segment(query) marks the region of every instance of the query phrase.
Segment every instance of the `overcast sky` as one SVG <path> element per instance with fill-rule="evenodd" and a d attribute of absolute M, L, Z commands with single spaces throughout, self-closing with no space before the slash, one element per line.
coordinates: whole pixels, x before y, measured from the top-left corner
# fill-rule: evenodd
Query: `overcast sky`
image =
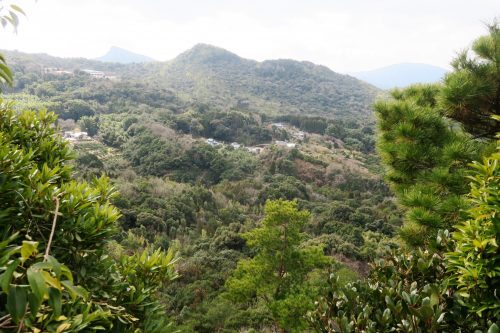
<path fill-rule="evenodd" d="M 64 57 L 82 57 L 93 58 L 103 55 L 113 44 L 160 60 L 169 60 L 197 43 L 206 43 L 225 48 L 243 57 L 258 60 L 285 58 L 310 61 L 328 66 L 335 71 L 344 73 L 372 69 L 396 63 L 409 62 L 426 63 L 446 67 L 456 52 L 469 45 L 474 38 L 485 33 L 484 22 L 491 22 L 495 16 L 500 18 L 500 0 L 494 0 L 174 0 L 14 0 L 27 12 L 27 18 L 22 20 L 17 34 L 0 30 L 0 48 L 30 52 L 41 52 Z"/>

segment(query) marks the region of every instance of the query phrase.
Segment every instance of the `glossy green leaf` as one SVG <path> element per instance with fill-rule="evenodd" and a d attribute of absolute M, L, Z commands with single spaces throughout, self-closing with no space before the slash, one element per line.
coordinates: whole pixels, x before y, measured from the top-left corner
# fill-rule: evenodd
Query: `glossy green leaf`
<path fill-rule="evenodd" d="M 48 302 L 49 304 L 52 308 L 54 312 L 54 317 L 55 315 L 57 317 L 61 315 L 62 307 L 62 301 L 61 292 L 58 290 L 50 287 L 49 292 L 49 298 Z"/>
<path fill-rule="evenodd" d="M 7 301 L 6 308 L 9 313 L 12 317 L 12 320 L 17 324 L 24 314 L 27 308 L 27 292 L 25 287 L 17 286 L 10 286 L 9 293 L 7 297 Z"/>
<path fill-rule="evenodd" d="M 487 333 L 500 333 L 500 329 L 496 323 L 493 323 L 489 328 Z"/>
<path fill-rule="evenodd" d="M 36 317 L 36 315 L 40 307 L 43 302 L 43 300 L 38 298 L 35 294 L 31 293 L 28 294 L 28 299 L 29 307 L 31 314 L 32 317 Z"/>
<path fill-rule="evenodd" d="M 29 268 L 27 272 L 28 281 L 32 292 L 39 300 L 43 300 L 46 295 L 47 295 L 48 291 L 44 276 L 43 277 L 42 271 L 36 269 L 30 268 Z"/>
<path fill-rule="evenodd" d="M 0 274 L 0 285 L 3 292 L 6 293 L 8 292 L 9 286 L 11 282 L 13 274 L 15 270 L 19 265 L 22 262 L 18 259 L 16 259 L 11 262 L 7 267 L 7 268 L 4 273 L 3 272 L 1 276 Z"/>
<path fill-rule="evenodd" d="M 61 281 L 61 283 L 66 289 L 69 293 L 73 300 L 74 300 L 78 297 L 80 297 L 86 299 L 87 297 L 87 292 L 82 287 L 73 285 L 72 281 L 67 280 L 63 280 L 65 281 Z"/>

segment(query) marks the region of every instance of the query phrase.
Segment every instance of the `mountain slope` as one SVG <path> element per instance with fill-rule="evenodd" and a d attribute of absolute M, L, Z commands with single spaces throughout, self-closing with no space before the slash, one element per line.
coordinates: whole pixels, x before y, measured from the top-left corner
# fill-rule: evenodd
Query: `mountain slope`
<path fill-rule="evenodd" d="M 169 62 L 160 64 L 151 68 L 150 79 L 165 87 L 178 91 L 196 100 L 223 107 L 244 106 L 250 110 L 273 114 L 292 113 L 300 113 L 306 115 L 338 116 L 343 115 L 368 115 L 374 99 L 378 93 L 378 89 L 355 78 L 336 73 L 325 67 L 306 62 L 282 59 L 259 62 L 242 58 L 233 53 L 220 48 L 204 44 L 198 44 Z"/>
<path fill-rule="evenodd" d="M 101 70 L 124 81 L 142 83 L 155 88 L 170 90 L 179 98 L 185 101 L 207 104 L 221 110 L 236 109 L 250 113 L 258 113 L 264 115 L 300 114 L 306 116 L 323 116 L 331 118 L 347 118 L 372 119 L 371 105 L 380 91 L 376 87 L 350 76 L 336 73 L 324 66 L 316 65 L 310 62 L 282 59 L 259 62 L 242 58 L 235 54 L 220 48 L 203 44 L 199 44 L 168 62 L 155 62 L 122 64 L 114 62 L 104 62 L 79 58 L 59 58 L 46 55 L 33 55 L 16 52 L 6 52 L 8 62 L 14 65 L 16 71 L 26 75 L 30 72 L 38 72 L 45 67 L 54 67 L 71 72 L 83 69 Z"/>
<path fill-rule="evenodd" d="M 353 73 L 350 75 L 367 82 L 381 89 L 387 89 L 407 86 L 416 83 L 431 83 L 438 82 L 444 75 L 447 71 L 446 69 L 431 65 L 415 63 L 401 63 L 369 71 Z"/>
<path fill-rule="evenodd" d="M 104 62 L 113 62 L 125 64 L 132 63 L 140 63 L 151 62 L 155 60 L 147 56 L 132 52 L 125 49 L 114 46 L 112 46 L 108 52 L 104 55 L 95 59 Z"/>

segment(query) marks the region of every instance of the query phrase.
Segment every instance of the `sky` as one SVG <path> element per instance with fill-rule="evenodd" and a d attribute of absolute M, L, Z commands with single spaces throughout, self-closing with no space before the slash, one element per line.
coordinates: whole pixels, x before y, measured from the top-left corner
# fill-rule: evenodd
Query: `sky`
<path fill-rule="evenodd" d="M 430 64 L 446 68 L 457 52 L 469 46 L 471 41 L 485 32 L 485 24 L 500 16 L 500 0 L 209 0 L 14 0 L 28 15 L 21 20 L 17 33 L 0 29 L 0 49 L 16 50 L 32 53 L 47 53 L 54 56 L 95 58 L 105 54 L 111 46 L 117 46 L 163 61 L 169 60 L 198 43 L 206 43 L 224 48 L 245 58 L 260 60 L 284 58 L 309 61 L 327 66 L 338 73 L 349 73 L 373 69 L 393 64 L 409 62 Z M 0 4 L 7 4 L 10 0 L 0 0 Z"/>

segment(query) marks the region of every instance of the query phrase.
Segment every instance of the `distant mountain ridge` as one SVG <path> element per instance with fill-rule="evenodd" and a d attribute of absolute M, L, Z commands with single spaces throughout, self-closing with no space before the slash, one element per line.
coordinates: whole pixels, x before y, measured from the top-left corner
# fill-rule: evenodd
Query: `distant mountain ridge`
<path fill-rule="evenodd" d="M 171 92 L 184 101 L 206 104 L 222 110 L 237 109 L 251 114 L 256 113 L 273 116 L 280 115 L 298 114 L 308 116 L 323 116 L 331 118 L 355 118 L 373 121 L 372 106 L 375 99 L 381 92 L 378 88 L 351 76 L 337 73 L 324 66 L 314 64 L 310 62 L 285 59 L 258 61 L 243 58 L 225 49 L 205 44 L 198 44 L 169 61 L 165 62 L 156 61 L 144 63 L 124 64 L 116 62 L 106 62 L 81 58 L 61 58 L 40 54 L 27 54 L 19 52 L 5 51 L 8 63 L 13 64 L 24 71 L 38 71 L 42 68 L 52 67 L 71 72 L 84 69 L 91 69 L 103 71 L 121 81 L 142 83 L 155 88 Z"/>
<path fill-rule="evenodd" d="M 96 60 L 104 62 L 112 62 L 125 64 L 134 63 L 143 63 L 155 61 L 154 59 L 147 56 L 129 51 L 125 49 L 114 46 L 112 46 L 108 52 L 104 55 L 100 57 L 96 58 Z"/>
<path fill-rule="evenodd" d="M 446 69 L 432 65 L 417 63 L 400 63 L 369 71 L 367 71 L 352 73 L 350 75 L 374 85 L 375 86 L 382 89 L 389 89 L 397 87 L 404 87 L 416 83 L 432 83 L 437 82 L 443 78 L 447 71 Z"/>
<path fill-rule="evenodd" d="M 161 86 L 190 96 L 194 99 L 223 107 L 238 105 L 248 105 L 249 110 L 262 111 L 269 110 L 270 113 L 298 113 L 312 115 L 335 116 L 351 114 L 366 115 L 371 114 L 371 105 L 379 92 L 377 88 L 350 76 L 336 73 L 324 66 L 316 65 L 310 62 L 285 59 L 258 61 L 246 59 L 222 48 L 206 44 L 198 44 L 166 63 L 157 63 L 150 67 L 151 72 L 148 78 Z"/>

